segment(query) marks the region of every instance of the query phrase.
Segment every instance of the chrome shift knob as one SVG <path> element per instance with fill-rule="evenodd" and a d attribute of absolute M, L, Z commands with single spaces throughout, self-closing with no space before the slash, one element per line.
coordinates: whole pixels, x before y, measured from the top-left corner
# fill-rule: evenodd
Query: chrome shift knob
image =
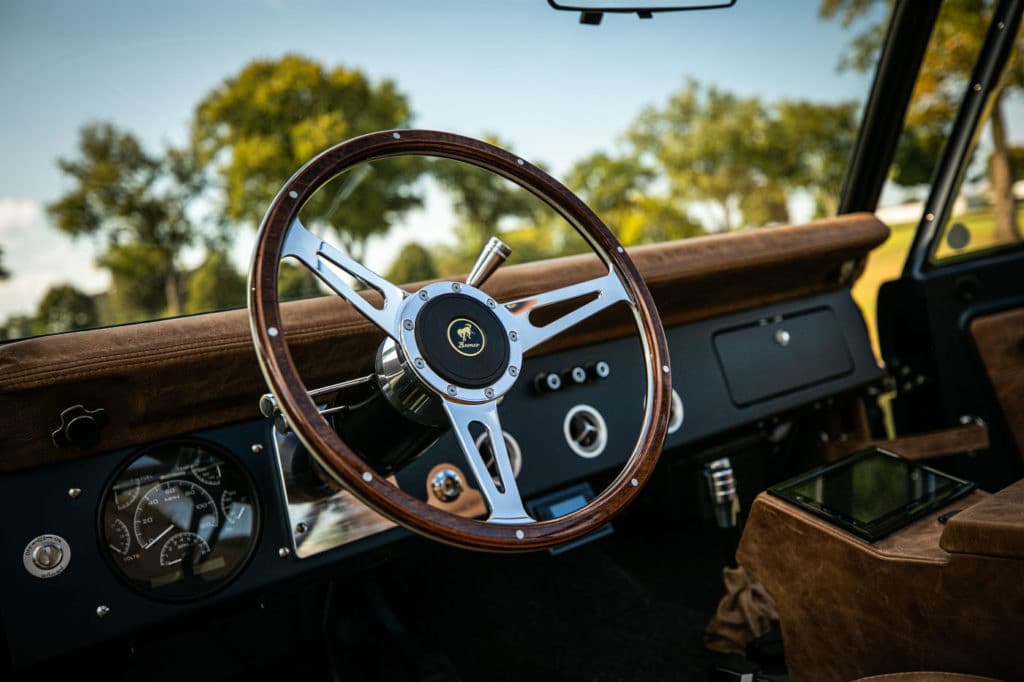
<path fill-rule="evenodd" d="M 731 461 L 726 456 L 704 464 L 704 474 L 718 527 L 725 529 L 737 527 L 740 508 Z"/>
<path fill-rule="evenodd" d="M 496 237 L 491 237 L 481 252 L 466 280 L 467 285 L 477 288 L 483 285 L 508 257 L 512 248 Z"/>

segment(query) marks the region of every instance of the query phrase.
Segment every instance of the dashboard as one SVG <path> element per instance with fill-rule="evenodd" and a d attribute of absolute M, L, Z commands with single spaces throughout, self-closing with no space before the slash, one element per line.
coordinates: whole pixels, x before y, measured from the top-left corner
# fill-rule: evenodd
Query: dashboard
<path fill-rule="evenodd" d="M 9 522 L 0 540 L 0 574 L 5 583 L 0 610 L 12 661 L 17 668 L 133 633 L 322 569 L 335 568 L 397 541 L 408 533 L 325 482 L 295 436 L 269 419 L 256 419 L 180 435 L 160 441 L 5 475 L 11 494 L 0 499 L 0 511 Z M 700 441 L 868 384 L 880 378 L 861 315 L 847 288 L 675 326 L 666 329 L 673 366 L 673 412 L 664 458 L 680 457 Z M 643 375 L 636 371 L 642 347 L 636 337 L 624 337 L 527 359 L 523 376 L 499 408 L 521 493 L 527 505 L 619 469 L 633 446 L 642 417 Z M 453 437 L 446 433 L 395 476 L 398 486 L 431 504 L 463 514 L 481 514 L 485 509 Z"/>

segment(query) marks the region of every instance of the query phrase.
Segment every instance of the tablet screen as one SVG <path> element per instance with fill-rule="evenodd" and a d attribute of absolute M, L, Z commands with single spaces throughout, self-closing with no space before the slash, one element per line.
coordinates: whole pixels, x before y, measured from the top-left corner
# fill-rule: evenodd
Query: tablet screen
<path fill-rule="evenodd" d="M 877 448 L 871 448 L 854 454 L 834 464 L 803 475 L 772 488 L 770 492 L 866 539 L 876 540 L 972 489 L 975 485 Z"/>

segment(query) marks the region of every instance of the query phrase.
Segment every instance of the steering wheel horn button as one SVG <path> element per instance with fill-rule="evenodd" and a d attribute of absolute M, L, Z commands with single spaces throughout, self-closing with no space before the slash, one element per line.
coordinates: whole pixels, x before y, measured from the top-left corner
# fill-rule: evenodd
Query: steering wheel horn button
<path fill-rule="evenodd" d="M 466 357 L 476 357 L 486 348 L 486 336 L 480 326 L 472 320 L 460 317 L 455 319 L 448 325 L 447 334 L 449 343 L 456 352 Z"/>
<path fill-rule="evenodd" d="M 46 579 L 55 577 L 63 572 L 70 563 L 71 553 L 70 547 L 65 539 L 55 534 L 43 534 L 30 541 L 23 552 L 23 563 L 27 571 L 36 578 Z"/>
<path fill-rule="evenodd" d="M 467 295 L 470 287 L 461 285 L 459 293 L 448 293 L 431 297 L 417 312 L 413 335 L 421 357 L 432 370 L 446 382 L 445 390 L 450 395 L 462 394 L 458 389 L 455 394 L 448 390 L 447 384 L 460 389 L 483 389 L 496 383 L 508 369 L 510 357 L 508 336 L 505 327 L 493 310 L 475 296 Z"/>

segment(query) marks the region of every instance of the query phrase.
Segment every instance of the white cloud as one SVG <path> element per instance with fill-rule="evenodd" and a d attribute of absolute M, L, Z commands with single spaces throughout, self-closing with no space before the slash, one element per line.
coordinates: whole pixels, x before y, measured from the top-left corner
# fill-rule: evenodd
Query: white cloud
<path fill-rule="evenodd" d="M 94 266 L 96 252 L 95 245 L 87 240 L 74 240 L 52 227 L 41 204 L 32 200 L 16 198 L 0 198 L 0 246 L 4 250 L 3 265 L 11 274 L 10 279 L 0 283 L 0 318 L 13 314 L 31 314 L 48 288 L 54 284 L 67 283 L 89 293 L 97 293 L 109 287 L 109 276 Z"/>

